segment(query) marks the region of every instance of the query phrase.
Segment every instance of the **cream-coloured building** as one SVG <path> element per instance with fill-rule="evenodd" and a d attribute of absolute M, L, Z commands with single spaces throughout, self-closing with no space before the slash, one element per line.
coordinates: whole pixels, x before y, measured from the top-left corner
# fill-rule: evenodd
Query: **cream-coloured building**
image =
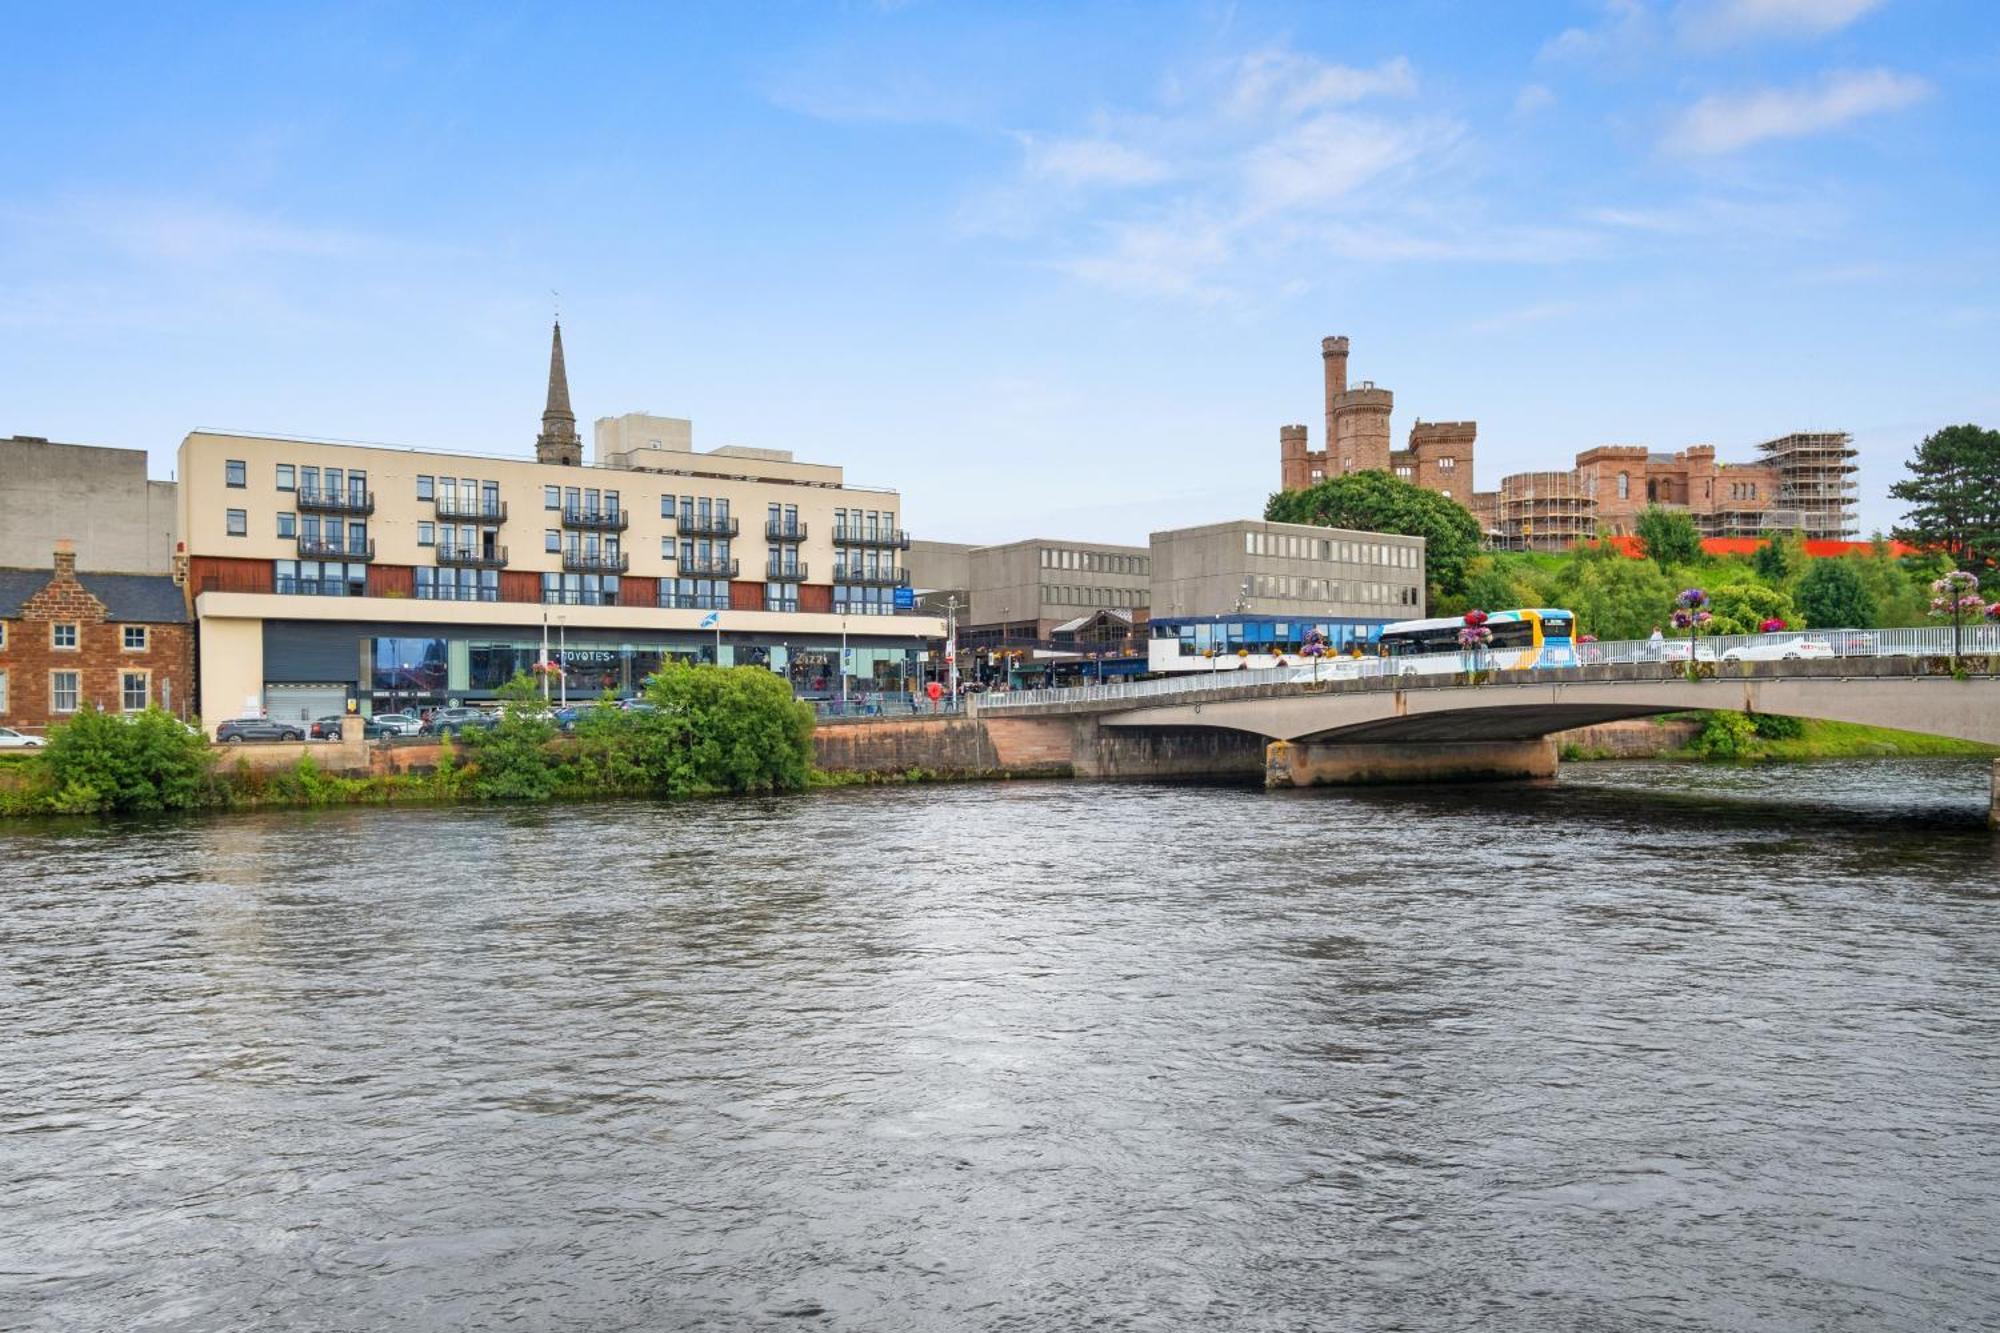
<path fill-rule="evenodd" d="M 935 617 L 897 613 L 908 539 L 895 491 L 848 486 L 839 466 L 798 462 L 788 451 L 734 447 L 696 453 L 688 420 L 636 414 L 598 420 L 588 462 L 570 412 L 559 326 L 552 347 L 548 403 L 532 460 L 197 430 L 179 449 L 179 519 L 198 631 L 202 715 L 212 723 L 248 712 L 303 719 L 340 711 L 350 698 L 365 712 L 478 701 L 539 659 L 544 635 L 570 697 L 632 693 L 666 657 L 762 665 L 787 675 L 804 694 L 838 692 L 843 669 L 864 688 L 902 689 L 944 629 Z"/>

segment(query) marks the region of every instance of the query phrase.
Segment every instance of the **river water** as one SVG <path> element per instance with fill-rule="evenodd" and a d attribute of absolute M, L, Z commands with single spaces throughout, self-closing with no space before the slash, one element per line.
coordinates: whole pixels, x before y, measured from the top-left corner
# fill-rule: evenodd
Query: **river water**
<path fill-rule="evenodd" d="M 866 790 L 740 803 L 282 813 L 142 826 L 67 823 L 0 830 L 0 1327 L 103 1329 L 1622 1330 L 1985 1329 L 2000 1323 L 2000 850 L 1983 829 L 1983 764 L 1888 762 L 1757 770 L 1575 764 L 1555 786 L 1304 793 L 1050 783 Z"/>

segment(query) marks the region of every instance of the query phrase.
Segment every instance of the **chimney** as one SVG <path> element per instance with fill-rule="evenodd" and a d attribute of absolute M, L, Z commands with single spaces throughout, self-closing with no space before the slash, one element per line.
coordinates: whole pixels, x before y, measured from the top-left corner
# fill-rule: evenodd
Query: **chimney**
<path fill-rule="evenodd" d="M 55 542 L 53 558 L 55 578 L 74 580 L 76 572 L 75 544 L 71 538 L 60 538 Z"/>

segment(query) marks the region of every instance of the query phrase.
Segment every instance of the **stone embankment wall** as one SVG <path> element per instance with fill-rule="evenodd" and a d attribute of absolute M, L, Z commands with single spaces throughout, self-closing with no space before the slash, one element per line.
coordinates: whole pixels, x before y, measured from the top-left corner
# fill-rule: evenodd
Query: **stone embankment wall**
<path fill-rule="evenodd" d="M 1559 753 L 1572 746 L 1586 758 L 1630 759 L 1655 757 L 1686 746 L 1700 730 L 1700 724 L 1695 721 L 1638 719 L 1573 729 L 1552 735 Z"/>
<path fill-rule="evenodd" d="M 968 717 L 915 718 L 824 722 L 814 731 L 815 765 L 828 772 L 896 774 L 917 770 L 942 775 L 1072 776 L 1074 769 L 1073 722 L 1066 718 L 981 719 Z"/>

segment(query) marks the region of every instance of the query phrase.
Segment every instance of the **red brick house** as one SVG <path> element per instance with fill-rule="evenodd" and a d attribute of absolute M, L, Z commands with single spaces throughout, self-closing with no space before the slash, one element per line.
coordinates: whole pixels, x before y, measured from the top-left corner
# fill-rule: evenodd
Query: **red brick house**
<path fill-rule="evenodd" d="M 52 569 L 0 569 L 0 725 L 37 733 L 88 703 L 109 711 L 136 711 L 155 703 L 182 717 L 194 708 L 192 634 L 183 593 L 170 576 L 77 572 L 74 544 L 66 539 L 56 542 Z"/>

